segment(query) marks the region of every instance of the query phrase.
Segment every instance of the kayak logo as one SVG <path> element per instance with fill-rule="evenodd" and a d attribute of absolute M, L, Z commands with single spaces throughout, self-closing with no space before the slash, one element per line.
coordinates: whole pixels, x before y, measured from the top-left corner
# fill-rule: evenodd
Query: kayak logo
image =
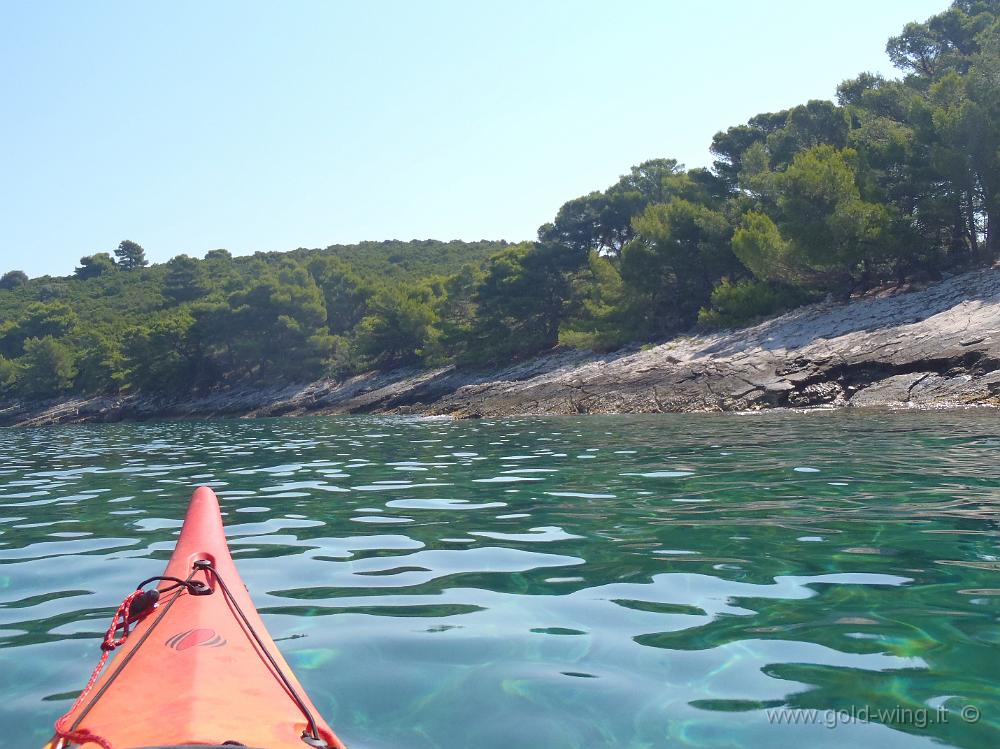
<path fill-rule="evenodd" d="M 220 647 L 227 644 L 227 640 L 216 633 L 213 629 L 205 628 L 194 628 L 179 633 L 166 640 L 165 645 L 170 648 L 178 651 L 182 651 L 192 647 Z"/>

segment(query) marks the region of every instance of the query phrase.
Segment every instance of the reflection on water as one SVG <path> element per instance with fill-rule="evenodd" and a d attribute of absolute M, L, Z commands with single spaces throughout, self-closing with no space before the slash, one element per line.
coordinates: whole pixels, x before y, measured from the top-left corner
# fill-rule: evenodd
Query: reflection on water
<path fill-rule="evenodd" d="M 564 747 L 829 747 L 1000 746 L 1000 547 L 1000 424 L 995 413 L 856 415 L 838 413 L 537 419 L 467 422 L 403 419 L 293 419 L 81 426 L 0 433 L 0 746 L 39 746 L 85 680 L 98 654 L 97 641 L 114 607 L 139 579 L 158 573 L 169 555 L 193 485 L 207 483 L 220 493 L 234 556 L 268 627 L 327 719 L 353 749 Z M 830 728 L 832 714 L 866 716 Z M 969 705 L 979 712 L 979 721 L 962 720 Z"/>

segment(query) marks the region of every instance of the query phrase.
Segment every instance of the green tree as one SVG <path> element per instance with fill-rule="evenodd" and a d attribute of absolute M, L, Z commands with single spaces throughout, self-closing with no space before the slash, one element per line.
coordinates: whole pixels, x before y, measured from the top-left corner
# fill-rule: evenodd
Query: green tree
<path fill-rule="evenodd" d="M 885 204 L 891 215 L 892 226 L 887 234 L 895 239 L 898 251 L 892 259 L 892 268 L 900 279 L 913 270 L 932 271 L 944 261 L 944 249 L 959 249 L 960 254 L 965 254 L 964 221 L 955 222 L 956 195 L 934 170 L 925 145 L 921 143 L 911 115 L 919 106 L 919 96 L 901 81 L 890 81 L 876 75 L 865 74 L 843 83 L 838 88 L 838 100 L 849 112 L 853 124 L 848 143 L 856 153 L 856 180 L 863 200 Z"/>
<path fill-rule="evenodd" d="M 117 391 L 126 380 L 125 361 L 121 348 L 121 341 L 105 332 L 90 332 L 71 341 L 76 354 L 76 362 L 77 372 L 74 384 L 74 390 L 87 394 L 97 394 Z"/>
<path fill-rule="evenodd" d="M 952 245 L 966 243 L 972 253 L 988 260 L 1000 254 L 1000 84 L 1000 5 L 994 0 L 956 0 L 947 10 L 921 23 L 909 23 L 900 35 L 889 40 L 886 50 L 894 64 L 908 74 L 904 83 L 918 96 L 919 102 L 910 113 L 919 140 L 925 151 L 927 163 L 944 179 L 955 219 Z"/>
<path fill-rule="evenodd" d="M 130 328 L 124 335 L 124 363 L 127 368 L 126 383 L 133 389 L 148 392 L 165 392 L 190 391 L 202 381 L 199 370 L 201 359 L 200 345 L 195 332 L 195 320 L 190 310 L 182 308 L 157 317 L 148 323 Z"/>
<path fill-rule="evenodd" d="M 305 269 L 290 263 L 274 273 L 252 281 L 249 285 L 230 294 L 225 304 L 204 308 L 198 311 L 200 337 L 210 349 L 209 353 L 221 370 L 231 372 L 233 376 L 280 380 L 307 381 L 323 374 L 336 342 L 327 329 L 327 316 L 322 292 Z"/>
<path fill-rule="evenodd" d="M 542 226 L 539 230 L 539 240 L 545 242 L 557 242 L 573 249 L 583 257 L 592 249 L 609 254 L 618 254 L 622 245 L 632 236 L 631 217 L 638 208 L 638 195 L 618 192 L 610 194 L 599 192 L 593 192 L 587 195 L 567 202 L 560 209 L 553 223 Z"/>
<path fill-rule="evenodd" d="M 557 344 L 560 324 L 564 318 L 571 291 L 571 275 L 580 269 L 580 256 L 578 251 L 563 244 L 540 242 L 515 246 L 493 256 L 487 264 L 484 275 L 475 292 L 474 299 L 477 309 L 477 316 L 466 343 L 466 361 L 473 363 L 496 363 L 522 357 L 548 349 Z"/>
<path fill-rule="evenodd" d="M 115 262 L 108 253 L 97 253 L 90 256 L 85 256 L 80 259 L 80 267 L 76 268 L 74 274 L 77 278 L 84 279 L 95 278 L 117 270 Z"/>
<path fill-rule="evenodd" d="M 437 337 L 438 349 L 430 352 L 435 360 L 442 361 L 455 358 L 468 359 L 470 354 L 468 347 L 473 329 L 476 324 L 478 309 L 476 301 L 476 292 L 485 277 L 482 269 L 472 264 L 464 264 L 459 271 L 444 280 L 437 304 L 438 328 L 440 333 Z"/>
<path fill-rule="evenodd" d="M 920 80 L 932 79 L 952 71 L 964 73 L 969 69 L 971 56 L 978 52 L 984 35 L 989 33 L 1000 14 L 1000 5 L 994 0 L 955 0 L 947 10 L 934 16 L 922 23 L 908 23 L 900 35 L 890 38 L 886 46 L 886 52 L 894 65 Z"/>
<path fill-rule="evenodd" d="M 17 389 L 23 395 L 34 398 L 44 398 L 60 395 L 71 388 L 76 372 L 73 352 L 71 348 L 49 335 L 42 338 L 29 338 L 24 343 L 24 355 L 19 359 L 20 369 L 17 379 Z"/>
<path fill-rule="evenodd" d="M 604 351 L 614 350 L 623 344 L 641 337 L 639 321 L 628 303 L 630 291 L 622 279 L 619 268 L 620 263 L 611 258 L 591 252 L 586 270 L 574 276 L 572 295 L 576 301 L 572 312 L 560 327 L 559 343 L 573 347 Z"/>
<path fill-rule="evenodd" d="M 685 328 L 694 322 L 698 309 L 705 304 L 714 285 L 720 278 L 738 268 L 730 246 L 732 226 L 722 212 L 676 197 L 667 204 L 651 205 L 633 222 L 638 236 L 622 251 L 621 274 L 639 330 L 646 335 L 658 336 Z"/>
<path fill-rule="evenodd" d="M 336 257 L 320 257 L 309 263 L 309 271 L 322 291 L 325 304 L 329 330 L 334 334 L 343 335 L 354 329 L 367 314 L 369 303 L 375 292 L 374 286 L 353 272 L 347 263 Z"/>
<path fill-rule="evenodd" d="M 782 236 L 775 222 L 766 213 L 750 212 L 744 216 L 742 225 L 735 231 L 732 241 L 733 252 L 745 267 L 757 278 L 763 281 L 781 281 L 793 283 L 808 275 L 808 270 L 802 266 L 787 242 Z"/>
<path fill-rule="evenodd" d="M 437 298 L 431 287 L 421 285 L 407 288 L 389 287 L 380 289 L 371 300 L 368 315 L 359 322 L 357 335 L 359 351 L 377 366 L 385 368 L 419 363 L 433 344 L 438 334 L 434 325 L 439 321 L 435 310 Z"/>
<path fill-rule="evenodd" d="M 698 316 L 698 324 L 710 328 L 740 327 L 762 317 L 778 313 L 801 304 L 808 299 L 807 295 L 789 285 L 769 283 L 745 279 L 735 282 L 725 279 L 713 289 L 710 299 L 710 306 L 700 310 Z"/>
<path fill-rule="evenodd" d="M 814 100 L 788 110 L 784 126 L 767 136 L 765 143 L 773 165 L 778 169 L 783 169 L 790 165 L 796 156 L 803 152 L 822 145 L 838 149 L 846 147 L 851 123 L 847 110 L 827 100 Z"/>
<path fill-rule="evenodd" d="M 177 303 L 188 302 L 200 298 L 206 294 L 208 289 L 200 262 L 184 253 L 173 258 L 166 264 L 167 272 L 163 281 L 163 293 Z"/>
<path fill-rule="evenodd" d="M 10 290 L 22 287 L 27 283 L 28 279 L 27 274 L 20 270 L 13 270 L 5 273 L 0 277 L 0 290 Z"/>
<path fill-rule="evenodd" d="M 788 115 L 787 111 L 773 113 L 764 113 L 752 117 L 747 124 L 731 127 L 723 132 L 716 133 L 712 141 L 710 149 L 716 159 L 713 163 L 713 168 L 732 193 L 737 193 L 739 184 L 739 176 L 743 169 L 743 155 L 754 145 L 765 144 L 768 136 L 786 126 Z"/>
<path fill-rule="evenodd" d="M 948 178 L 960 196 L 965 222 L 964 228 L 972 253 L 988 260 L 1000 255 L 1000 84 L 1000 56 L 977 55 L 965 76 L 951 72 L 932 85 L 929 91 L 929 104 L 934 107 L 931 115 L 937 142 L 934 153 L 938 170 Z M 1000 35 L 1000 23 L 995 32 Z"/>
<path fill-rule="evenodd" d="M 744 125 L 735 126 L 714 136 L 711 147 L 712 153 L 717 157 L 713 168 L 732 193 L 738 192 L 747 166 L 743 161 L 748 153 L 759 153 L 761 148 L 766 150 L 769 162 L 775 171 L 784 171 L 798 153 L 820 145 L 830 145 L 837 148 L 846 147 L 850 129 L 850 120 L 847 110 L 824 100 L 812 100 L 806 104 L 778 112 L 760 114 L 753 117 Z"/>
<path fill-rule="evenodd" d="M 889 217 L 885 206 L 861 200 L 853 164 L 857 154 L 851 149 L 837 150 L 831 146 L 821 145 L 799 154 L 780 180 L 779 208 L 781 213 L 781 229 L 804 264 L 815 272 L 814 280 L 827 287 L 843 289 L 857 280 L 867 281 L 869 268 L 884 254 Z"/>
<path fill-rule="evenodd" d="M 64 302 L 45 303 L 41 302 L 34 302 L 27 305 L 17 320 L 0 326 L 0 354 L 13 358 L 21 355 L 25 341 L 30 338 L 61 338 L 68 334 L 78 323 L 78 317 L 71 307 Z"/>
<path fill-rule="evenodd" d="M 850 290 L 855 282 L 870 280 L 870 271 L 887 252 L 888 242 L 886 234 L 891 222 L 888 210 L 882 205 L 861 200 L 854 164 L 858 155 L 851 149 L 837 149 L 827 145 L 820 145 L 798 154 L 786 171 L 773 175 L 774 188 L 777 194 L 776 207 L 777 223 L 765 214 L 754 212 L 746 214 L 744 226 L 733 236 L 733 249 L 736 255 L 759 279 L 781 281 L 817 289 L 842 292 Z"/>
<path fill-rule="evenodd" d="M 578 253 L 577 267 L 582 267 L 590 250 L 604 255 L 617 256 L 626 243 L 635 235 L 631 220 L 652 203 L 663 203 L 676 196 L 692 198 L 694 192 L 707 187 L 712 178 L 703 170 L 685 174 L 682 166 L 675 159 L 654 159 L 634 167 L 615 184 L 602 193 L 598 191 L 567 202 L 562 206 L 553 222 L 540 227 L 538 234 L 541 243 L 556 243 L 564 245 Z M 700 184 L 689 175 L 696 174 Z"/>
<path fill-rule="evenodd" d="M 0 395 L 5 395 L 14 389 L 17 382 L 19 371 L 19 367 L 17 363 L 0 355 Z"/>
<path fill-rule="evenodd" d="M 39 300 L 43 302 L 50 302 L 54 300 L 66 298 L 70 293 L 67 284 L 63 283 L 43 283 L 37 287 Z"/>
<path fill-rule="evenodd" d="M 115 250 L 118 266 L 125 271 L 133 271 L 148 265 L 144 250 L 140 245 L 133 241 L 125 239 L 121 242 Z"/>

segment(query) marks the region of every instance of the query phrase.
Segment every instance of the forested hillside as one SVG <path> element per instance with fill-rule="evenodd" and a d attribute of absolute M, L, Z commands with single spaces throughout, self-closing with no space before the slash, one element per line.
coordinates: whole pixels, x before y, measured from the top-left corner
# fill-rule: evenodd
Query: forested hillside
<path fill-rule="evenodd" d="M 786 111 L 763 113 L 714 135 L 712 169 L 688 169 L 666 157 L 632 167 L 614 186 L 568 201 L 529 243 L 387 242 L 235 257 L 216 249 L 201 259 L 181 255 L 162 265 L 147 266 L 141 246 L 126 240 L 114 252 L 84 257 L 73 277 L 28 279 L 17 270 L 0 278 L 0 395 L 34 399 L 74 392 L 194 392 L 241 382 L 303 381 L 373 369 L 453 362 L 484 366 L 529 356 L 558 344 L 601 349 L 666 338 L 698 323 L 706 327 L 738 326 L 822 296 L 842 297 L 877 286 L 992 263 L 1000 256 L 1000 0 L 957 0 L 948 10 L 889 39 L 886 50 L 902 76 L 895 80 L 865 73 L 838 86 L 835 101 L 811 101 Z"/>

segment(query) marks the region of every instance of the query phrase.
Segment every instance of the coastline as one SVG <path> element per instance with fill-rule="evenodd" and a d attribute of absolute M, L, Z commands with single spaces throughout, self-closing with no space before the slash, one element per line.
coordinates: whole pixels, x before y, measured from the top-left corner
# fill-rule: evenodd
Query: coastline
<path fill-rule="evenodd" d="M 248 417 L 317 414 L 389 414 L 444 415 L 460 418 L 581 414 L 748 411 L 772 408 L 935 408 L 981 406 L 1000 407 L 1000 268 L 966 272 L 918 290 L 883 292 L 845 303 L 826 302 L 803 307 L 744 329 L 680 337 L 660 344 L 603 354 L 562 348 L 494 371 L 461 370 L 454 367 L 427 370 L 407 369 L 292 385 L 235 388 L 208 394 L 178 398 L 142 394 L 65 398 L 39 403 L 0 402 L 0 426 L 18 426 L 169 418 Z"/>

